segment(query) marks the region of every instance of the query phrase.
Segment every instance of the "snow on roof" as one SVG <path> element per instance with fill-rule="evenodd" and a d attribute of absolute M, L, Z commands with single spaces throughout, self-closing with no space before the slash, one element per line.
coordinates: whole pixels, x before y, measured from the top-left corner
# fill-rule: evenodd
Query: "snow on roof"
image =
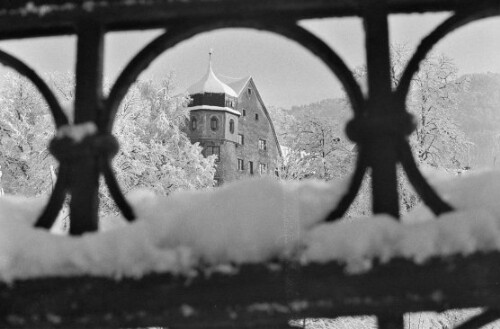
<path fill-rule="evenodd" d="M 348 185 L 346 180 L 328 182 L 314 181 L 277 181 L 271 178 L 241 180 L 218 188 L 202 191 L 180 191 L 168 196 L 156 196 L 151 192 L 139 191 L 128 197 L 138 217 L 135 223 L 126 223 L 113 230 L 76 237 L 56 235 L 31 226 L 45 206 L 46 198 L 34 199 L 6 196 L 0 198 L 0 281 L 38 277 L 81 275 L 108 276 L 118 278 L 125 276 L 136 277 L 155 272 L 189 273 L 200 264 L 218 265 L 230 263 L 256 263 L 278 258 L 301 257 L 302 263 L 336 261 L 346 264 L 349 271 L 357 272 L 369 269 L 373 260 L 387 261 L 398 256 L 422 262 L 432 257 L 500 250 L 500 204 L 497 199 L 500 194 L 500 171 L 473 174 L 439 182 L 431 182 L 440 194 L 458 210 L 435 218 L 422 208 L 408 215 L 405 221 L 399 222 L 385 215 L 323 223 L 324 219 L 342 197 Z"/>
<path fill-rule="evenodd" d="M 234 109 L 228 107 L 224 107 L 209 105 L 199 105 L 195 106 L 187 107 L 187 109 L 191 111 L 200 110 L 216 110 L 228 112 L 239 116 L 242 114 L 240 112 Z"/>
<path fill-rule="evenodd" d="M 206 74 L 197 82 L 191 86 L 187 90 L 190 95 L 206 93 L 224 93 L 230 96 L 234 97 L 238 96 L 234 90 L 226 84 L 219 80 L 213 71 L 211 61 L 209 61 L 209 65 Z"/>
<path fill-rule="evenodd" d="M 229 87 L 230 86 L 239 96 L 251 78 L 251 76 L 249 76 L 241 78 L 233 78 L 221 75 L 221 78 L 223 78 Z"/>

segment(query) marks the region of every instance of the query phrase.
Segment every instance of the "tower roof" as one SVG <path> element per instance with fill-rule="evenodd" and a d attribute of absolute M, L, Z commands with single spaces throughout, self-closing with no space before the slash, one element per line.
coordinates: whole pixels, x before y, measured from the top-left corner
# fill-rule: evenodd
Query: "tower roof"
<path fill-rule="evenodd" d="M 238 96 L 234 90 L 226 84 L 219 80 L 213 71 L 212 67 L 211 58 L 211 51 L 210 54 L 210 58 L 208 68 L 206 74 L 197 82 L 188 88 L 187 92 L 191 95 L 197 94 L 208 93 L 223 93 L 233 97 L 237 97 Z"/>

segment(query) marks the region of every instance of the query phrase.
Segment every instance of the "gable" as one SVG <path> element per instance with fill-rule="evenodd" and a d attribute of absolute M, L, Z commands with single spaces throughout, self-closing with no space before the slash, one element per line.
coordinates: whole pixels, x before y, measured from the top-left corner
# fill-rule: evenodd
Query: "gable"
<path fill-rule="evenodd" d="M 246 89 L 246 87 L 248 84 L 251 78 L 252 77 L 248 76 L 243 78 L 237 79 L 233 79 L 226 77 L 226 84 L 234 90 L 238 96 L 239 96 L 244 89 Z"/>
<path fill-rule="evenodd" d="M 260 107 L 270 126 L 273 137 L 277 147 L 279 156 L 283 158 L 281 147 L 277 137 L 273 122 L 266 107 L 258 90 L 252 77 L 248 77 L 234 82 L 239 84 L 238 86 L 239 88 L 237 92 L 238 94 L 238 98 L 241 98 L 243 94 L 247 91 L 248 88 L 251 88 L 253 93 L 254 93 L 258 103 L 259 103 Z M 228 84 L 233 88 L 229 82 Z"/>

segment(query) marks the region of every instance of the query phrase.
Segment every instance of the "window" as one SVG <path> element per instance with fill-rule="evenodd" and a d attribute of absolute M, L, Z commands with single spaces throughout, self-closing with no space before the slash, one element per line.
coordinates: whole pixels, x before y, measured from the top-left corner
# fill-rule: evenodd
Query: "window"
<path fill-rule="evenodd" d="M 246 111 L 244 108 L 242 111 L 242 115 L 245 116 L 246 116 Z"/>
<path fill-rule="evenodd" d="M 237 159 L 238 161 L 238 170 L 243 171 L 244 169 L 244 163 L 243 159 Z"/>
<path fill-rule="evenodd" d="M 260 139 L 259 140 L 259 150 L 266 151 L 267 149 L 266 140 Z"/>
<path fill-rule="evenodd" d="M 210 121 L 211 123 L 211 128 L 214 132 L 215 131 L 218 129 L 218 119 L 216 117 L 212 117 Z"/>
<path fill-rule="evenodd" d="M 267 172 L 267 164 L 263 163 L 259 163 L 259 174 L 266 174 Z"/>
<path fill-rule="evenodd" d="M 229 124 L 229 130 L 231 134 L 233 134 L 235 129 L 235 124 L 233 119 L 230 119 Z"/>
<path fill-rule="evenodd" d="M 253 89 L 249 88 L 247 90 L 248 95 L 250 96 L 252 94 L 252 90 Z"/>
<path fill-rule="evenodd" d="M 259 116 L 256 112 L 255 116 L 255 120 L 258 121 L 259 120 Z"/>
<path fill-rule="evenodd" d="M 220 160 L 220 147 L 218 146 L 206 146 L 205 150 L 204 151 L 204 155 L 207 157 L 211 155 L 216 155 L 216 160 L 214 161 L 219 162 Z"/>
<path fill-rule="evenodd" d="M 191 120 L 191 130 L 193 130 L 193 131 L 197 129 L 197 121 L 195 117 L 192 117 Z"/>
<path fill-rule="evenodd" d="M 238 134 L 238 144 L 243 145 L 244 145 L 244 135 L 240 134 Z"/>
<path fill-rule="evenodd" d="M 251 175 L 255 174 L 254 173 L 254 169 L 253 162 L 251 161 L 249 161 L 249 170 Z"/>
<path fill-rule="evenodd" d="M 276 166 L 275 171 L 275 176 L 278 177 L 279 177 L 279 170 Z"/>
<path fill-rule="evenodd" d="M 229 99 L 226 99 L 225 104 L 226 107 L 234 108 L 234 101 Z"/>

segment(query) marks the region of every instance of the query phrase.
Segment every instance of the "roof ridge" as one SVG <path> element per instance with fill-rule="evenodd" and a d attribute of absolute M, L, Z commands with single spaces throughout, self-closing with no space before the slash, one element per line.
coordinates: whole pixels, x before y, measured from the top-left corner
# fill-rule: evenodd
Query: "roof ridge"
<path fill-rule="evenodd" d="M 237 81 L 247 79 L 251 77 L 251 75 L 247 75 L 242 77 L 231 77 L 226 75 L 220 74 L 218 74 L 219 77 L 223 77 L 223 78 L 232 80 Z"/>

